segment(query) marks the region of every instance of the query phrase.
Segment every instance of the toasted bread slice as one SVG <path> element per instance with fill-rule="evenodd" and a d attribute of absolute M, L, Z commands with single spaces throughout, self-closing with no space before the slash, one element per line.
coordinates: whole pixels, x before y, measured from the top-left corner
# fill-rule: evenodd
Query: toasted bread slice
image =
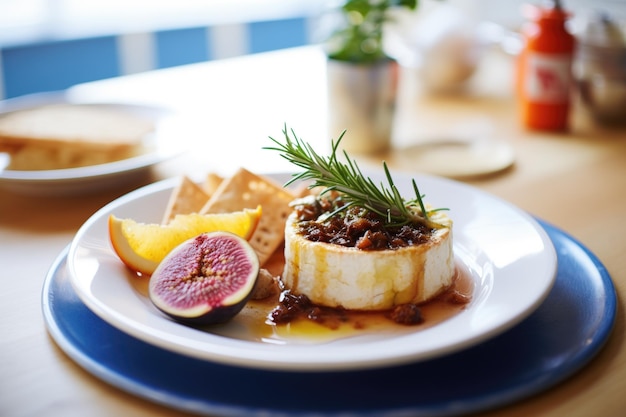
<path fill-rule="evenodd" d="M 10 169 L 24 169 L 28 170 L 68 168 L 110 162 L 130 157 L 142 152 L 143 139 L 155 128 L 153 121 L 132 114 L 104 106 L 88 105 L 58 104 L 16 111 L 0 116 L 0 151 L 7 152 L 11 155 Z"/>

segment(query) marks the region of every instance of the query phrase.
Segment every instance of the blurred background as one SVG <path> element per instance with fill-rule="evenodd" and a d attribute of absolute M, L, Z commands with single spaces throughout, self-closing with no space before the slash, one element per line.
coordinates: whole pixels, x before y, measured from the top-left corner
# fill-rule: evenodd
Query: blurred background
<path fill-rule="evenodd" d="M 316 25 L 320 16 L 329 6 L 330 0 L 0 0 L 0 100 L 39 92 L 61 90 L 79 83 L 156 69 L 316 43 L 320 40 Z M 467 18 L 475 22 L 491 22 L 515 33 L 524 19 L 520 11 L 522 4 L 541 0 L 449 0 L 444 3 L 458 7 Z M 572 26 L 580 18 L 599 9 L 623 24 L 626 20 L 626 0 L 564 0 L 563 5 L 573 13 Z M 421 0 L 420 8 L 426 7 L 435 0 Z"/>

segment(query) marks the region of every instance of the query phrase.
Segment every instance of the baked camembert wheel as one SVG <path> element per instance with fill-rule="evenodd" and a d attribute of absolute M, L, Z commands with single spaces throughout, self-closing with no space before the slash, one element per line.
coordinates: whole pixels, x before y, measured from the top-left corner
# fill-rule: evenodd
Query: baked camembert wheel
<path fill-rule="evenodd" d="M 344 210 L 338 209 L 342 204 L 341 194 L 333 193 L 311 196 L 292 202 L 293 210 L 287 220 L 285 230 L 285 267 L 282 278 L 284 284 L 292 293 L 306 295 L 314 304 L 345 309 L 373 311 L 390 309 L 407 304 L 420 304 L 431 299 L 446 290 L 453 284 L 456 272 L 453 251 L 452 220 L 442 211 L 431 212 L 427 221 L 401 225 L 387 225 L 381 216 L 362 208 L 352 206 Z"/>

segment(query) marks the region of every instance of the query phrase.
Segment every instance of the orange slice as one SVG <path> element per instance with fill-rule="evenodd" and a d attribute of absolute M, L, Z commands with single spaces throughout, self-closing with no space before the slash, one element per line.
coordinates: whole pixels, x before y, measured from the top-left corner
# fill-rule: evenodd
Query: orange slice
<path fill-rule="evenodd" d="M 125 265 L 134 271 L 144 274 L 151 275 L 163 258 L 173 249 L 185 241 L 206 232 L 222 231 L 230 232 L 246 239 L 250 239 L 258 224 L 262 213 L 261 205 L 254 209 L 246 209 L 236 212 L 208 214 L 203 215 L 195 213 L 177 215 L 168 225 L 140 223 L 132 219 L 121 219 L 112 214 L 108 218 L 109 235 L 114 251 Z"/>

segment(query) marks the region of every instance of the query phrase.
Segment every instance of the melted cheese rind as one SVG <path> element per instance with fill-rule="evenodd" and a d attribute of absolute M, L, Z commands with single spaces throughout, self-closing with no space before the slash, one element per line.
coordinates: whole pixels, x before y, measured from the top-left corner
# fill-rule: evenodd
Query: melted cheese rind
<path fill-rule="evenodd" d="M 421 303 L 433 297 L 452 285 L 455 274 L 455 269 L 452 242 L 452 231 L 450 227 L 444 227 L 436 231 L 427 243 L 393 250 L 366 251 L 337 245 L 310 241 L 297 232 L 296 218 L 293 213 L 287 220 L 285 232 L 285 265 L 283 280 L 286 287 L 296 294 L 305 294 L 314 304 L 358 310 L 382 310 L 406 303 Z"/>

